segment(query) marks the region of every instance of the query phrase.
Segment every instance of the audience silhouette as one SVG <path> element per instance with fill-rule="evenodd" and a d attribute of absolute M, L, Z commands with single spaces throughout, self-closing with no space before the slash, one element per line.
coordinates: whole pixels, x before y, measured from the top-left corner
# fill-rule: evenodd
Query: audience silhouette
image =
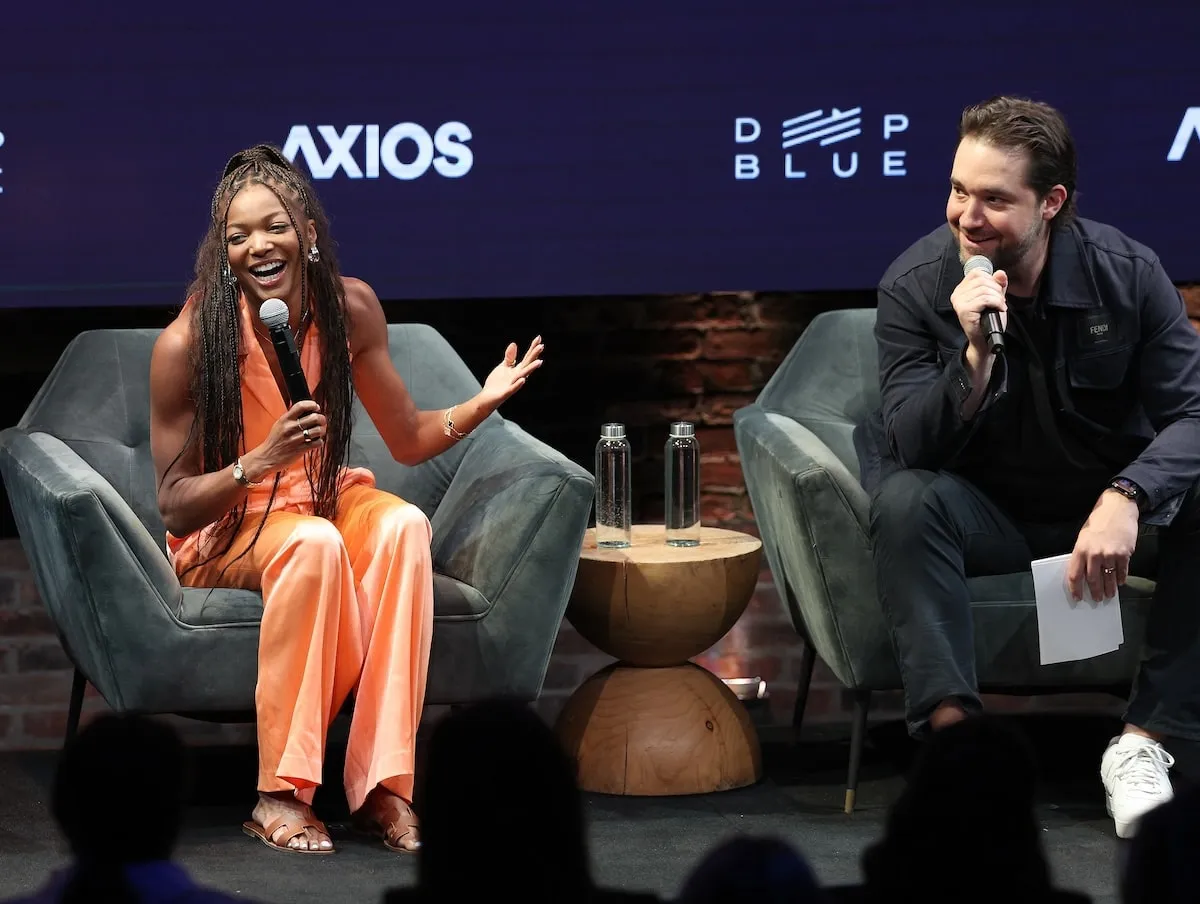
<path fill-rule="evenodd" d="M 581 795 L 572 762 L 549 727 L 530 707 L 515 700 L 492 699 L 451 712 L 436 725 L 431 735 L 420 793 L 424 842 L 418 853 L 418 885 L 410 889 L 393 889 L 384 896 L 389 904 L 480 900 L 511 896 L 525 904 L 555 904 L 657 901 L 657 896 L 597 889 L 591 877 Z"/>
<path fill-rule="evenodd" d="M 737 836 L 712 849 L 686 879 L 677 904 L 892 901 L 1064 904 L 1090 901 L 1086 895 L 1054 889 L 1035 811 L 1037 778 L 1034 756 L 1023 735 L 1004 718 L 981 714 L 934 733 L 922 747 L 908 783 L 889 812 L 883 836 L 862 854 L 864 884 L 822 889 L 802 855 L 784 839 Z M 660 901 L 656 895 L 598 888 L 591 876 L 582 799 L 572 762 L 549 727 L 528 705 L 510 699 L 494 699 L 455 710 L 434 726 L 419 794 L 425 819 L 416 886 L 385 891 L 386 904 L 441 904 L 498 895 L 516 897 L 525 904 L 597 904 Z M 171 858 L 181 829 L 186 793 L 186 752 L 176 732 L 164 723 L 142 716 L 109 714 L 96 717 L 64 750 L 52 787 L 52 812 L 71 849 L 74 861 L 34 894 L 9 904 L 79 904 L 96 901 L 136 904 L 176 901 L 204 904 L 247 900 L 197 885 Z M 1200 878 L 1200 787 L 1193 787 L 1145 816 L 1120 879 L 1123 904 L 1170 904 L 1194 899 Z"/>
<path fill-rule="evenodd" d="M 1120 884 L 1122 904 L 1177 904 L 1196 901 L 1200 892 L 1200 786 L 1192 786 L 1169 801 L 1146 814 L 1141 820 L 1138 832 L 1129 844 L 1127 860 Z"/>
<path fill-rule="evenodd" d="M 1037 778 L 1034 754 L 1023 734 L 1005 718 L 980 714 L 933 733 L 920 750 L 908 783 L 889 812 L 883 837 L 863 853 L 864 885 L 830 889 L 832 901 L 1013 902 L 1088 902 L 1088 896 L 1054 889 L 1042 844 L 1042 830 L 1035 813 Z"/>
<path fill-rule="evenodd" d="M 52 793 L 52 813 L 70 846 L 74 863 L 54 875 L 35 895 L 17 900 L 23 904 L 80 904 L 87 902 L 146 904 L 170 901 L 206 904 L 249 900 L 198 886 L 171 857 L 182 825 L 187 789 L 186 753 L 178 734 L 167 724 L 140 715 L 106 714 L 96 717 L 65 747 L 55 775 Z"/>
<path fill-rule="evenodd" d="M 711 851 L 692 872 L 685 883 L 678 899 L 679 904 L 806 904 L 814 904 L 827 900 L 807 862 L 791 845 L 781 839 L 738 836 L 720 845 Z"/>

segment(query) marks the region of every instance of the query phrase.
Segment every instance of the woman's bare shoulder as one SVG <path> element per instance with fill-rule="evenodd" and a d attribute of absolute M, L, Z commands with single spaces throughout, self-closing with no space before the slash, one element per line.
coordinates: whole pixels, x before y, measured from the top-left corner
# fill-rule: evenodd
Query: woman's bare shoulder
<path fill-rule="evenodd" d="M 151 362 L 151 389 L 164 378 L 174 384 L 180 376 L 188 372 L 191 340 L 191 318 L 188 312 L 184 311 L 165 327 L 155 341 Z"/>
<path fill-rule="evenodd" d="M 380 302 L 373 288 L 366 281 L 352 277 L 343 277 L 342 282 L 344 288 L 345 298 L 348 313 L 352 316 L 356 313 L 361 313 L 371 309 L 380 308 Z"/>
<path fill-rule="evenodd" d="M 387 328 L 386 319 L 381 305 L 373 289 L 364 281 L 346 276 L 343 280 L 347 321 L 347 332 L 349 336 L 352 354 L 387 343 Z"/>

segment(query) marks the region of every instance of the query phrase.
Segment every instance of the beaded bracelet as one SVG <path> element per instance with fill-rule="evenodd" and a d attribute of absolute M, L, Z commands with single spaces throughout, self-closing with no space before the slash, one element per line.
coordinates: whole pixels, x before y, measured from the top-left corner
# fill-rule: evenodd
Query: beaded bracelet
<path fill-rule="evenodd" d="M 464 439 L 466 435 L 455 428 L 452 415 L 455 406 L 452 406 L 445 411 L 444 428 L 444 432 L 446 436 L 456 441 Z"/>

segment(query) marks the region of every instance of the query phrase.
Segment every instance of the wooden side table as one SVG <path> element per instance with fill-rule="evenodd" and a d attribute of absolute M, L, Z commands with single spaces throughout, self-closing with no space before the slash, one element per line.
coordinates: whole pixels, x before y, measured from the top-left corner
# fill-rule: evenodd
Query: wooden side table
<path fill-rule="evenodd" d="M 753 593 L 760 569 L 762 546 L 757 538 L 735 531 L 703 527 L 699 547 L 667 547 L 663 525 L 635 525 L 630 548 L 598 549 L 593 528 L 586 533 L 578 572 L 566 616 L 582 636 L 619 661 L 595 673 L 576 690 L 561 712 L 555 730 L 576 763 L 583 790 L 626 795 L 681 795 L 726 790 L 753 784 L 762 777 L 760 745 L 747 710 L 719 678 L 689 660 L 719 641 L 743 613 Z"/>

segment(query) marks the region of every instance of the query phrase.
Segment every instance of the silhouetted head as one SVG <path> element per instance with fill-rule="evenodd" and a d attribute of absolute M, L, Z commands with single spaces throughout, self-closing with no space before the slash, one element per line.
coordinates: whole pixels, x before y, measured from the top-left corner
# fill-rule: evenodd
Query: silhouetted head
<path fill-rule="evenodd" d="M 1121 879 L 1121 901 L 1125 904 L 1168 904 L 1172 902 L 1193 900 L 1200 885 L 1200 860 L 1196 857 L 1200 848 L 1200 786 L 1193 786 L 1143 816 L 1136 834 L 1129 846 L 1127 861 Z"/>
<path fill-rule="evenodd" d="M 590 888 L 582 805 L 573 764 L 553 732 L 537 714 L 521 702 L 495 698 L 447 715 L 435 728 L 429 746 L 422 793 L 422 845 L 419 855 L 420 884 L 438 897 L 490 893 L 511 888 L 526 902 L 575 900 Z"/>
<path fill-rule="evenodd" d="M 85 861 L 129 862 L 169 859 L 181 828 L 186 788 L 185 753 L 179 737 L 170 726 L 147 717 L 124 714 L 104 714 L 92 721 L 66 746 L 55 777 L 51 808 L 77 859 Z"/>
<path fill-rule="evenodd" d="M 918 757 L 908 784 L 890 811 L 883 839 L 862 855 L 867 884 L 888 892 L 908 889 L 925 897 L 942 892 L 937 883 L 945 881 L 945 891 L 961 894 L 963 878 L 982 879 L 999 895 L 1049 889 L 1049 873 L 1041 845 L 1040 830 L 1034 809 L 1037 780 L 1034 756 L 1024 736 L 1009 721 L 981 714 L 931 734 Z M 913 868 L 921 862 L 928 868 Z"/>
<path fill-rule="evenodd" d="M 809 866 L 796 850 L 786 842 L 773 838 L 737 837 L 713 849 L 689 876 L 679 897 L 679 904 L 778 904 L 802 904 L 824 901 L 824 894 Z"/>

